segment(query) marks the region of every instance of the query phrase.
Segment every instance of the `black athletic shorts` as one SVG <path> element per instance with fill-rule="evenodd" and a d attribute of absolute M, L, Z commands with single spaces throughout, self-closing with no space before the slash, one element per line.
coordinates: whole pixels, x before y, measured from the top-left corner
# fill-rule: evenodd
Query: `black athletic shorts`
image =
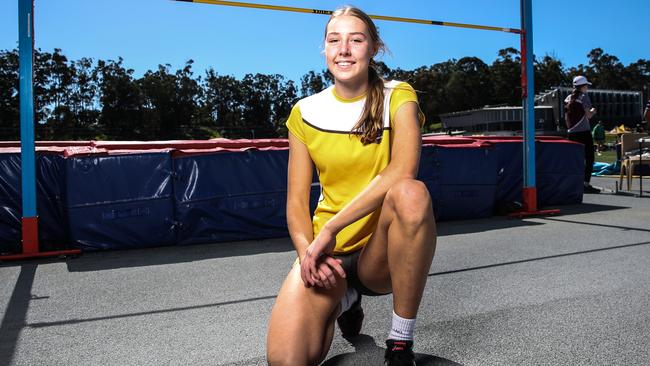
<path fill-rule="evenodd" d="M 341 255 L 334 255 L 331 257 L 342 260 L 342 266 L 346 274 L 346 279 L 349 287 L 355 288 L 360 294 L 368 296 L 377 296 L 388 295 L 375 292 L 365 286 L 360 280 L 358 276 L 357 268 L 358 262 L 361 252 L 361 250 L 358 250 L 352 253 Z"/>

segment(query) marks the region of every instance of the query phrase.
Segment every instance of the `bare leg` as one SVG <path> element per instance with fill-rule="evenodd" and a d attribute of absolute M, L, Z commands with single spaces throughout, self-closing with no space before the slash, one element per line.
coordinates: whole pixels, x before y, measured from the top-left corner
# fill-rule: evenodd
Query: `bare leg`
<path fill-rule="evenodd" d="M 294 265 L 284 282 L 272 311 L 267 338 L 267 361 L 271 366 L 282 365 L 315 365 L 321 362 L 328 353 L 334 332 L 334 323 L 338 314 L 340 301 L 348 288 L 345 280 L 337 276 L 337 287 L 330 290 L 304 287 L 300 274 L 300 265 Z"/>
<path fill-rule="evenodd" d="M 415 318 L 419 307 L 436 246 L 436 229 L 431 200 L 425 185 L 418 180 L 406 179 L 397 183 L 387 194 L 382 207 L 377 229 L 364 250 L 359 261 L 359 278 L 368 288 L 380 293 L 393 292 L 393 306 L 395 313 L 404 318 Z"/>

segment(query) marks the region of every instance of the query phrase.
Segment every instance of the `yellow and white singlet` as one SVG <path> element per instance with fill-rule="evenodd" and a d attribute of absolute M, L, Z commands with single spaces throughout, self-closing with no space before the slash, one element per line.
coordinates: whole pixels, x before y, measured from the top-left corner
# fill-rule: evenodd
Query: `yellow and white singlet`
<path fill-rule="evenodd" d="M 418 102 L 414 89 L 406 82 L 392 81 L 385 83 L 384 96 L 384 127 L 382 135 L 376 142 L 363 146 L 358 132 L 351 132 L 362 114 L 366 98 L 365 94 L 350 100 L 337 95 L 333 86 L 299 101 L 293 108 L 286 124 L 289 131 L 306 146 L 317 170 L 321 187 L 321 195 L 312 220 L 314 237 L 318 234 L 326 222 L 344 207 L 370 183 L 390 162 L 392 139 L 392 122 L 398 109 L 407 102 Z M 337 234 L 334 254 L 346 254 L 360 249 L 367 243 L 376 227 L 380 211 L 379 209 L 349 225 Z M 424 115 L 419 111 L 420 124 L 424 124 Z"/>

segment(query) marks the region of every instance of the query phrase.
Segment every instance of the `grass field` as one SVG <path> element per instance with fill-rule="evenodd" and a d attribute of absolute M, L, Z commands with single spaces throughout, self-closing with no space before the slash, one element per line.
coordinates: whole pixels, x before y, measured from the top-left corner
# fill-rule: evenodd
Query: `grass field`
<path fill-rule="evenodd" d="M 616 161 L 616 151 L 614 150 L 609 150 L 602 152 L 600 156 L 596 153 L 595 158 L 595 162 L 599 162 L 606 163 L 610 164 Z"/>
<path fill-rule="evenodd" d="M 605 145 L 608 146 L 608 150 L 602 152 L 600 156 L 596 153 L 595 158 L 595 162 L 599 162 L 606 163 L 610 164 L 616 161 L 616 154 L 615 145 L 617 141 L 616 136 L 617 135 L 609 134 L 606 134 Z"/>

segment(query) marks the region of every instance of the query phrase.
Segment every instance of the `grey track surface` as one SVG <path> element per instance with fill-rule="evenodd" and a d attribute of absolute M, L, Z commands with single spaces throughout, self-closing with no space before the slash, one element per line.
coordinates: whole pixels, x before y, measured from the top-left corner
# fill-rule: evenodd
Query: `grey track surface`
<path fill-rule="evenodd" d="M 416 325 L 416 348 L 419 365 L 650 365 L 650 199 L 601 194 L 584 196 L 583 205 L 563 206 L 561 215 L 520 220 L 495 217 L 488 219 L 439 223 L 439 242 Z M 275 295 L 295 255 L 287 238 L 261 241 L 83 254 L 79 258 L 0 263 L 0 365 L 264 365 L 266 326 Z M 337 332 L 325 365 L 381 365 L 391 311 L 391 297 L 363 298 L 366 317 L 361 336 L 349 343 Z M 613 185 L 612 178 L 596 178 L 592 184 L 599 186 Z"/>

